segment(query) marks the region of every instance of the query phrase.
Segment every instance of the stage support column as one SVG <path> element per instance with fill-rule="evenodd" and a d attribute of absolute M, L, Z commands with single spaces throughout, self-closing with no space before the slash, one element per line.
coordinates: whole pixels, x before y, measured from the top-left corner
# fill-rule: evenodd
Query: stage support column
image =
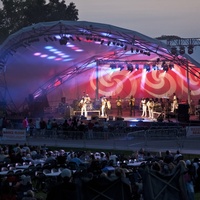
<path fill-rule="evenodd" d="M 99 96 L 99 69 L 98 71 L 99 64 L 97 60 L 96 65 L 96 88 L 95 99 L 98 100 Z"/>
<path fill-rule="evenodd" d="M 189 72 L 189 67 L 187 62 L 187 80 L 188 94 L 188 103 L 190 108 L 191 102 L 191 96 L 190 85 Z"/>

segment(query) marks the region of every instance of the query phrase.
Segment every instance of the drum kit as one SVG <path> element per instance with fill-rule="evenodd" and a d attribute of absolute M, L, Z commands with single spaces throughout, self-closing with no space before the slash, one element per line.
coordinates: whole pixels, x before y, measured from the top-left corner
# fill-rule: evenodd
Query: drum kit
<path fill-rule="evenodd" d="M 87 103 L 86 106 L 86 110 L 89 111 L 93 110 L 93 104 L 91 103 Z"/>

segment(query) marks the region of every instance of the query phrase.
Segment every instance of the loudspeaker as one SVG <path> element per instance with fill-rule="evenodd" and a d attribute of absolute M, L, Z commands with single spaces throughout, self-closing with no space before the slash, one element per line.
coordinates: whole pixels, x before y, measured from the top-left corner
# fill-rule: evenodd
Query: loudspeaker
<path fill-rule="evenodd" d="M 111 122 L 113 120 L 113 116 L 110 116 L 108 117 Z"/>
<path fill-rule="evenodd" d="M 81 120 L 86 120 L 87 118 L 88 117 L 82 116 L 81 115 Z"/>
<path fill-rule="evenodd" d="M 66 103 L 66 98 L 64 97 L 61 98 L 61 103 L 65 103 L 64 104 Z"/>
<path fill-rule="evenodd" d="M 121 117 L 115 117 L 115 120 L 118 121 L 123 121 L 125 119 Z"/>
<path fill-rule="evenodd" d="M 188 114 L 189 109 L 189 105 L 187 104 L 179 104 L 178 107 L 178 114 Z"/>
<path fill-rule="evenodd" d="M 73 108 L 69 106 L 68 105 L 65 111 L 65 116 L 68 118 L 72 116 L 73 114 Z"/>
<path fill-rule="evenodd" d="M 97 116 L 92 115 L 91 118 L 91 120 L 98 120 L 99 117 Z"/>
<path fill-rule="evenodd" d="M 178 121 L 181 122 L 189 122 L 189 114 L 178 114 Z"/>

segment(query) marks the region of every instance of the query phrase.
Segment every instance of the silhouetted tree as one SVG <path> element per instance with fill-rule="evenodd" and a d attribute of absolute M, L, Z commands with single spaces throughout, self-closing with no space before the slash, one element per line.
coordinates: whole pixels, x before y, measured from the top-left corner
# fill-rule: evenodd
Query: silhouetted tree
<path fill-rule="evenodd" d="M 1 0 L 2 4 L 3 4 L 3 8 L 0 9 L 0 43 L 1 43 L 11 34 L 19 30 L 24 27 L 41 22 L 45 22 L 62 20 L 66 20 L 77 21 L 78 19 L 78 10 L 73 2 L 72 2 L 68 5 L 67 6 L 64 0 L 49 0 L 48 3 L 44 0 Z"/>

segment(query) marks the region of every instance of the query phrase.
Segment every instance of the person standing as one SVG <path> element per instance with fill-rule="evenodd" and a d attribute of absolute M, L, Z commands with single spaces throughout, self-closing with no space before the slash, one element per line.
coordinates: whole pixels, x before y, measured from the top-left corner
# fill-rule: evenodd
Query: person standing
<path fill-rule="evenodd" d="M 175 112 L 175 111 L 178 107 L 178 102 L 175 92 L 173 95 L 172 109 L 171 111 L 174 112 Z"/>
<path fill-rule="evenodd" d="M 104 95 L 101 99 L 101 116 L 104 117 L 105 115 L 106 99 Z"/>
<path fill-rule="evenodd" d="M 133 96 L 132 94 L 129 100 L 130 112 L 130 116 L 132 116 L 132 113 L 134 117 L 135 115 L 135 98 Z"/>
<path fill-rule="evenodd" d="M 119 95 L 116 101 L 117 110 L 117 114 L 118 116 L 122 116 L 122 100 Z"/>
<path fill-rule="evenodd" d="M 81 112 L 82 117 L 84 112 L 84 116 L 87 117 L 87 109 L 86 108 L 87 106 L 85 97 L 83 96 L 80 102 Z"/>
<path fill-rule="evenodd" d="M 147 105 L 149 113 L 149 118 L 153 119 L 154 118 L 153 113 L 154 105 L 154 101 L 151 99 L 149 99 L 149 102 L 148 100 Z"/>
<path fill-rule="evenodd" d="M 147 103 L 145 98 L 142 98 L 141 102 L 142 110 L 142 116 L 140 117 L 147 117 Z"/>
<path fill-rule="evenodd" d="M 105 98 L 105 115 L 107 118 L 110 113 L 111 107 L 111 103 L 109 99 L 107 98 Z"/>

